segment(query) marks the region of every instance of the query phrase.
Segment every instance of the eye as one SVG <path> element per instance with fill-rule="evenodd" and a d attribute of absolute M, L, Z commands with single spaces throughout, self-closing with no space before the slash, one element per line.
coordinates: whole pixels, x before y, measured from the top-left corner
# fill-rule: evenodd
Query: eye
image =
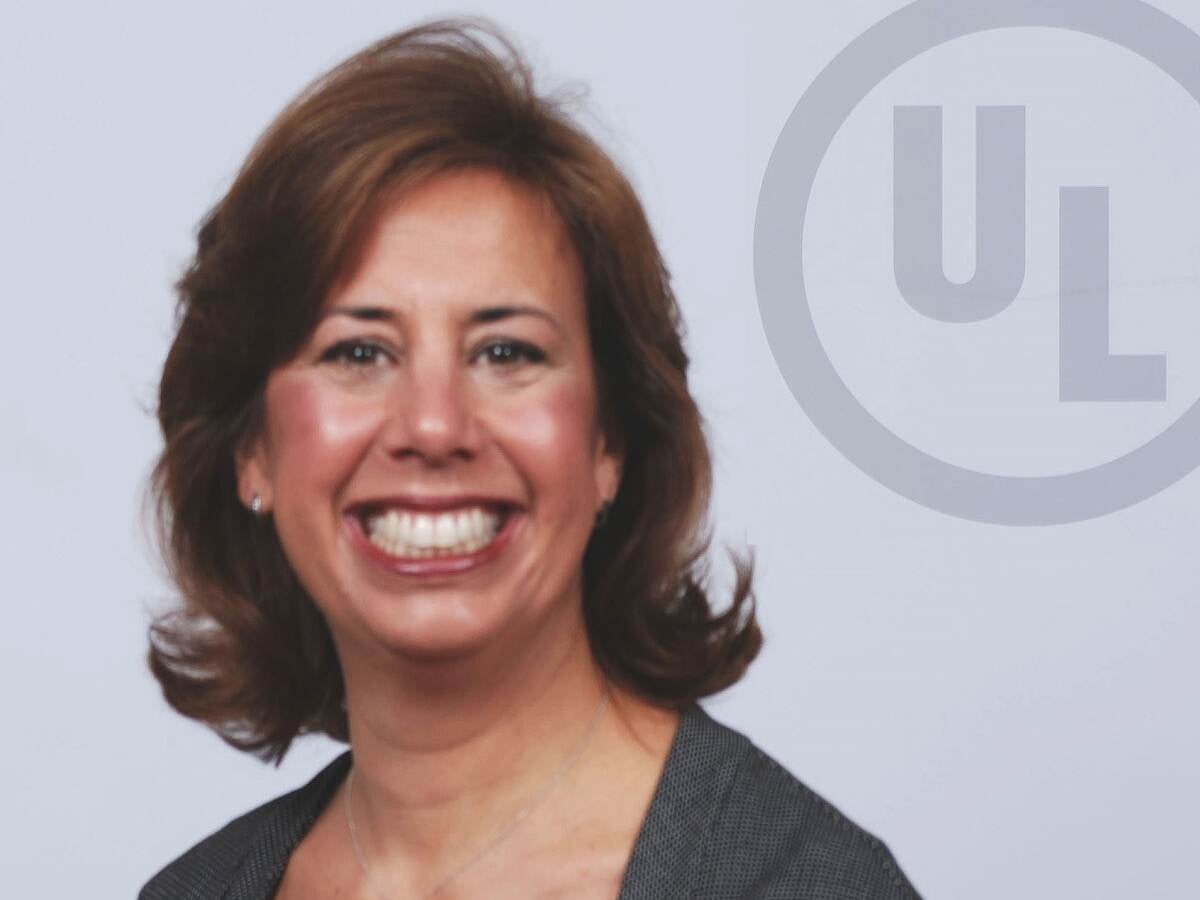
<path fill-rule="evenodd" d="M 510 367 L 523 362 L 534 363 L 544 362 L 546 355 L 540 348 L 526 342 L 514 340 L 497 340 L 484 345 L 475 355 L 491 365 L 501 367 Z"/>
<path fill-rule="evenodd" d="M 351 339 L 335 343 L 321 355 L 321 362 L 335 362 L 346 368 L 357 368 L 362 369 L 385 364 L 391 360 L 391 353 L 379 343 L 363 339 Z"/>

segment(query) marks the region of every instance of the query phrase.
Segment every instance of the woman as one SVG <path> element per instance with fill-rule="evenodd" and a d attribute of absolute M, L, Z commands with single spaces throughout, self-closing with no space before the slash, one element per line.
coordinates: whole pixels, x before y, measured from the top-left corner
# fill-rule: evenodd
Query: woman
<path fill-rule="evenodd" d="M 384 39 L 320 78 L 278 117 L 200 230 L 196 258 L 180 283 L 180 325 L 161 380 L 159 416 L 166 445 L 155 475 L 168 555 L 185 604 L 153 625 L 150 664 L 173 708 L 210 725 L 234 746 L 279 761 L 297 734 L 320 731 L 352 747 L 305 786 L 237 819 L 168 866 L 143 888 L 143 898 L 480 897 L 915 897 L 885 847 L 836 813 L 742 736 L 711 720 L 694 702 L 737 681 L 760 648 L 747 564 L 740 562 L 732 606 L 715 614 L 702 586 L 710 465 L 699 414 L 688 391 L 677 306 L 640 204 L 612 161 L 549 100 L 536 96 L 526 67 L 505 40 L 480 23 L 440 22 Z"/>

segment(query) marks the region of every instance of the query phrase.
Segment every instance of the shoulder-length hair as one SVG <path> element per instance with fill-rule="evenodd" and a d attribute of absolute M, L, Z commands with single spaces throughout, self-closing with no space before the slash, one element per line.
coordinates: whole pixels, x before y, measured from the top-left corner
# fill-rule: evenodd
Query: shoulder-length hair
<path fill-rule="evenodd" d="M 380 40 L 320 77 L 285 108 L 256 144 L 229 191 L 201 222 L 195 257 L 178 283 L 177 331 L 162 373 L 157 414 L 166 445 L 151 478 L 162 549 L 183 601 L 150 625 L 149 665 L 173 709 L 210 725 L 230 744 L 278 763 L 298 734 L 317 732 L 348 741 L 342 674 L 327 624 L 291 568 L 269 520 L 258 520 L 244 509 L 237 494 L 235 458 L 262 426 L 264 384 L 269 371 L 292 358 L 310 335 L 330 287 L 350 266 L 374 217 L 388 197 L 426 177 L 462 166 L 490 167 L 543 193 L 564 222 L 584 270 L 586 307 L 602 425 L 625 453 L 622 482 L 603 526 L 595 530 L 582 559 L 584 615 L 592 653 L 606 675 L 657 706 L 678 709 L 729 686 L 741 677 L 763 643 L 754 610 L 751 559 L 734 556 L 735 584 L 728 608 L 714 611 L 706 591 L 711 463 L 700 414 L 688 389 L 680 314 L 656 243 L 635 192 L 610 157 L 566 115 L 562 101 L 536 94 L 529 67 L 503 35 L 481 20 L 436 21 Z"/>

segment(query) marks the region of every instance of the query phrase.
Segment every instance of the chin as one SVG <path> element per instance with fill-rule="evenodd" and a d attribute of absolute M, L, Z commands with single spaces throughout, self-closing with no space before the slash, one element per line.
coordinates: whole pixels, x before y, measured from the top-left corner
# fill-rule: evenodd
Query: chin
<path fill-rule="evenodd" d="M 406 596 L 383 598 L 372 610 L 362 610 L 354 632 L 365 634 L 372 643 L 402 657 L 417 661 L 446 661 L 475 655 L 496 643 L 505 630 L 503 621 L 495 609 L 478 609 L 480 596 L 456 597 L 443 592 L 432 592 L 423 595 L 419 592 L 406 592 Z"/>

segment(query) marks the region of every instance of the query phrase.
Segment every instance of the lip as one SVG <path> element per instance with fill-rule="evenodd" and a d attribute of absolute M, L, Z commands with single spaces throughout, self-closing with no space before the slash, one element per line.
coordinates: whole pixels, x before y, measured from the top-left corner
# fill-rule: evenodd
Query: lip
<path fill-rule="evenodd" d="M 511 541 L 523 518 L 523 510 L 511 504 L 482 498 L 425 499 L 425 503 L 415 504 L 412 497 L 401 501 L 375 501 L 357 507 L 355 512 L 349 512 L 343 517 L 353 545 L 374 564 L 393 574 L 431 577 L 457 574 L 473 570 L 490 562 L 500 554 Z M 372 509 L 396 506 L 427 510 L 448 509 L 471 505 L 480 506 L 501 506 L 504 510 L 503 525 L 492 541 L 485 546 L 469 553 L 419 559 L 409 559 L 392 556 L 371 542 L 364 529 L 364 515 Z"/>
<path fill-rule="evenodd" d="M 348 511 L 361 519 L 377 511 L 389 508 L 403 508 L 425 511 L 440 511 L 475 506 L 499 508 L 506 512 L 514 511 L 520 505 L 510 500 L 482 495 L 448 495 L 444 496 L 408 494 L 376 498 L 352 504 Z"/>

